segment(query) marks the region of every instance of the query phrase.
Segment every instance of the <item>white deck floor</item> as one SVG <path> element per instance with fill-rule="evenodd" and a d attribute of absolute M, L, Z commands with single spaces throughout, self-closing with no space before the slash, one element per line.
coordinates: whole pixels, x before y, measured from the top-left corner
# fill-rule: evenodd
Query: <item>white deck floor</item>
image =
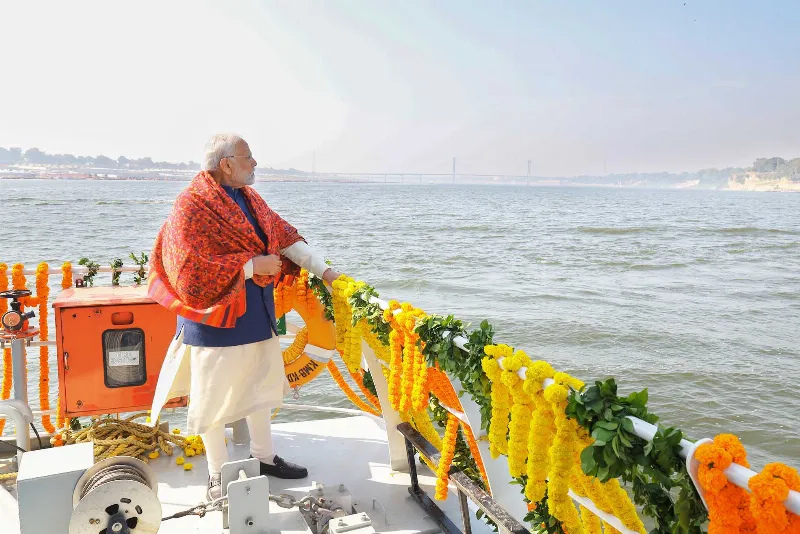
<path fill-rule="evenodd" d="M 358 416 L 341 418 L 278 424 L 272 425 L 276 452 L 286 459 L 309 468 L 309 478 L 300 480 L 281 480 L 270 477 L 270 494 L 289 493 L 300 499 L 312 488 L 312 482 L 320 482 L 329 488 L 344 484 L 353 496 L 354 504 L 358 511 L 368 513 L 376 532 L 404 534 L 435 532 L 439 530 L 436 524 L 408 494 L 409 474 L 392 471 L 389 466 L 387 437 L 381 423 L 369 417 Z M 192 507 L 205 500 L 207 473 L 204 456 L 193 458 L 194 470 L 186 471 L 176 465 L 174 457 L 163 457 L 149 462 L 159 481 L 159 498 L 164 516 Z M 164 534 L 191 533 L 216 534 L 222 532 L 222 512 L 213 512 L 202 518 L 191 516 L 163 522 L 159 532 Z M 291 513 L 270 502 L 270 518 L 274 526 L 273 532 L 294 533 L 304 532 L 306 527 L 297 513 Z M 445 502 L 437 502 L 455 524 L 462 527 L 457 495 L 451 486 L 450 496 Z M 418 467 L 420 485 L 433 497 L 435 478 L 424 465 Z M 250 453 L 247 446 L 228 443 L 230 460 L 246 459 Z M 482 521 L 474 519 L 474 507 L 471 513 L 473 532 L 486 533 L 492 532 Z M 0 520 L 3 524 L 3 533 L 7 533 L 2 499 L 6 497 L 6 510 L 8 510 L 8 494 L 0 490 Z M 10 533 L 16 534 L 12 523 Z"/>

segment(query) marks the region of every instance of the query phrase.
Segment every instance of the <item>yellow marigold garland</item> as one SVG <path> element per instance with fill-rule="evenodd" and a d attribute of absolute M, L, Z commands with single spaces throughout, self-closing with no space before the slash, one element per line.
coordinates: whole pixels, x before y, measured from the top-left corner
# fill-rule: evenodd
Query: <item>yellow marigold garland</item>
<path fill-rule="evenodd" d="M 393 409 L 400 411 L 417 411 L 427 406 L 428 393 L 425 389 L 427 366 L 421 353 L 419 343 L 419 337 L 414 330 L 417 320 L 426 316 L 422 310 L 415 308 L 409 303 L 399 303 L 392 299 L 383 313 L 383 319 L 391 326 L 390 337 L 390 373 L 389 396 Z"/>
<path fill-rule="evenodd" d="M 565 413 L 569 390 L 565 382 L 557 380 L 555 384 L 548 387 L 544 392 L 545 399 L 551 404 L 555 418 L 556 434 L 550 449 L 550 470 L 547 483 L 548 505 L 551 514 L 562 522 L 570 534 L 578 534 L 582 532 L 582 526 L 576 509 L 568 494 L 570 477 L 574 462 L 573 455 L 575 434 Z"/>
<path fill-rule="evenodd" d="M 580 506 L 580 516 L 583 528 L 584 534 L 602 534 L 600 519 L 588 509 L 583 506 Z"/>
<path fill-rule="evenodd" d="M 382 342 L 372 330 L 366 320 L 361 320 L 361 333 L 364 340 L 374 353 L 377 359 L 390 364 L 390 348 Z"/>
<path fill-rule="evenodd" d="M 348 300 L 357 290 L 364 286 L 364 282 L 357 282 L 345 275 L 342 275 L 332 283 L 333 293 L 333 301 L 337 348 L 349 370 L 354 373 L 360 369 L 361 359 L 360 328 L 352 324 L 352 309 Z"/>
<path fill-rule="evenodd" d="M 402 394 L 402 354 L 403 350 L 401 336 L 395 329 L 390 332 L 390 351 L 391 355 L 390 368 L 389 391 L 389 398 L 392 408 L 399 411 L 408 411 L 406 410 L 400 410 Z"/>
<path fill-rule="evenodd" d="M 441 454 L 440 461 L 436 471 L 437 477 L 435 489 L 435 500 L 446 500 L 448 492 L 449 470 L 455 453 L 456 441 L 459 425 L 459 420 L 452 414 L 448 414 L 448 418 L 445 433 L 443 440 L 443 447 Z"/>
<path fill-rule="evenodd" d="M 305 325 L 300 331 L 298 331 L 291 345 L 284 350 L 282 354 L 284 365 L 290 364 L 302 355 L 308 341 L 308 329 Z"/>
<path fill-rule="evenodd" d="M 550 461 L 549 450 L 556 433 L 556 429 L 551 404 L 544 399 L 543 380 L 554 377 L 555 371 L 546 361 L 535 361 L 526 367 L 526 377 L 523 383 L 523 389 L 532 397 L 535 411 L 532 416 L 530 431 L 528 438 L 528 461 L 526 467 L 528 479 L 526 485 L 525 494 L 529 501 L 536 503 L 541 501 L 545 497 L 547 475 L 549 471 Z"/>
<path fill-rule="evenodd" d="M 407 412 L 410 414 L 412 423 L 417 431 L 438 450 L 442 451 L 443 445 L 442 440 L 435 428 L 426 409 L 418 412 Z M 437 469 L 433 469 L 435 473 Z"/>
<path fill-rule="evenodd" d="M 517 374 L 519 369 L 530 364 L 531 360 L 524 351 L 516 350 L 511 357 L 506 357 L 501 364 L 503 368 L 501 379 L 509 389 L 513 403 L 511 410 L 511 421 L 509 425 L 508 448 L 508 463 L 510 475 L 516 479 L 526 473 L 526 464 L 528 457 L 528 444 L 534 404 L 532 396 L 524 390 L 523 380 Z"/>
<path fill-rule="evenodd" d="M 628 494 L 620 484 L 618 479 L 613 479 L 602 485 L 613 513 L 622 523 L 626 528 L 642 534 L 646 533 L 645 528 Z"/>
<path fill-rule="evenodd" d="M 483 349 L 487 356 L 482 359 L 482 369 L 491 381 L 491 389 L 492 411 L 489 434 L 490 454 L 492 458 L 498 458 L 500 454 L 507 454 L 508 450 L 507 436 L 511 402 L 511 396 L 508 388 L 501 380 L 502 371 L 497 360 L 502 357 L 510 356 L 512 349 L 505 345 L 488 345 Z"/>

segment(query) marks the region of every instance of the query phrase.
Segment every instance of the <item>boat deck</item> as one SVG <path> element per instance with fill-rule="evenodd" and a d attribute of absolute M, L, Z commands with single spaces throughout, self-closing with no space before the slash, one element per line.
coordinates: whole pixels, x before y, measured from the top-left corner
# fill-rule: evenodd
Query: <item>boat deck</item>
<path fill-rule="evenodd" d="M 355 509 L 368 514 L 376 532 L 406 534 L 439 532 L 438 526 L 409 495 L 410 475 L 391 470 L 388 461 L 388 444 L 383 422 L 366 416 L 353 416 L 273 425 L 273 436 L 276 452 L 285 458 L 308 468 L 309 477 L 301 480 L 284 480 L 269 478 L 270 494 L 288 493 L 299 499 L 310 491 L 316 482 L 336 488 L 342 483 L 352 495 Z M 175 457 L 163 456 L 149 462 L 159 481 L 158 494 L 164 517 L 197 505 L 205 500 L 207 473 L 205 457 L 196 457 L 192 471 L 185 471 L 175 464 Z M 200 533 L 207 534 L 223 532 L 221 512 L 212 512 L 203 517 L 191 516 L 165 521 L 158 533 L 170 534 Z M 297 512 L 280 508 L 276 503 L 270 502 L 270 519 L 273 532 L 300 533 L 308 531 L 304 522 Z M 10 520 L 7 516 L 15 503 L 8 493 L 0 490 L 0 520 L 4 533 L 18 534 L 19 528 L 15 512 Z M 437 503 L 456 525 L 461 525 L 461 518 L 457 494 L 452 486 L 448 500 Z M 433 498 L 435 477 L 424 465 L 418 465 L 419 485 Z M 249 446 L 233 444 L 229 439 L 229 454 L 231 461 L 249 457 Z M 492 531 L 484 522 L 474 519 L 474 504 L 471 513 L 473 533 L 488 533 Z"/>

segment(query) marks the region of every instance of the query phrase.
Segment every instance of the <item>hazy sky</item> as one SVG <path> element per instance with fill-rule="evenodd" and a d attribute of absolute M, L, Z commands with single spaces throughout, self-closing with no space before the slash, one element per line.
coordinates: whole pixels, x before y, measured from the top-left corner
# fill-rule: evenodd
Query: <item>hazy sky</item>
<path fill-rule="evenodd" d="M 199 161 L 205 138 L 217 131 L 237 131 L 248 140 L 261 166 L 310 168 L 314 150 L 317 171 L 386 172 L 450 172 L 452 156 L 457 158 L 459 172 L 525 174 L 529 158 L 536 176 L 602 173 L 605 159 L 609 172 L 693 170 L 713 166 L 748 165 L 757 156 L 800 157 L 800 1 L 671 1 L 663 0 L 468 1 L 363 0 L 192 2 L 45 2 L 0 0 L 0 146 L 38 147 L 49 152 Z"/>

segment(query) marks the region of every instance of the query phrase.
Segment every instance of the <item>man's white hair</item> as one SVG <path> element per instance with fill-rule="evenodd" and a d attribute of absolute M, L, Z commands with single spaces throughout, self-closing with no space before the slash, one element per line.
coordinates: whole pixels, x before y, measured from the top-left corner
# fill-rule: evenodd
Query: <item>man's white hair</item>
<path fill-rule="evenodd" d="M 236 144 L 243 139 L 238 135 L 230 133 L 217 134 L 211 137 L 205 146 L 202 170 L 206 171 L 210 171 L 218 169 L 220 160 L 228 156 L 233 156 Z"/>

